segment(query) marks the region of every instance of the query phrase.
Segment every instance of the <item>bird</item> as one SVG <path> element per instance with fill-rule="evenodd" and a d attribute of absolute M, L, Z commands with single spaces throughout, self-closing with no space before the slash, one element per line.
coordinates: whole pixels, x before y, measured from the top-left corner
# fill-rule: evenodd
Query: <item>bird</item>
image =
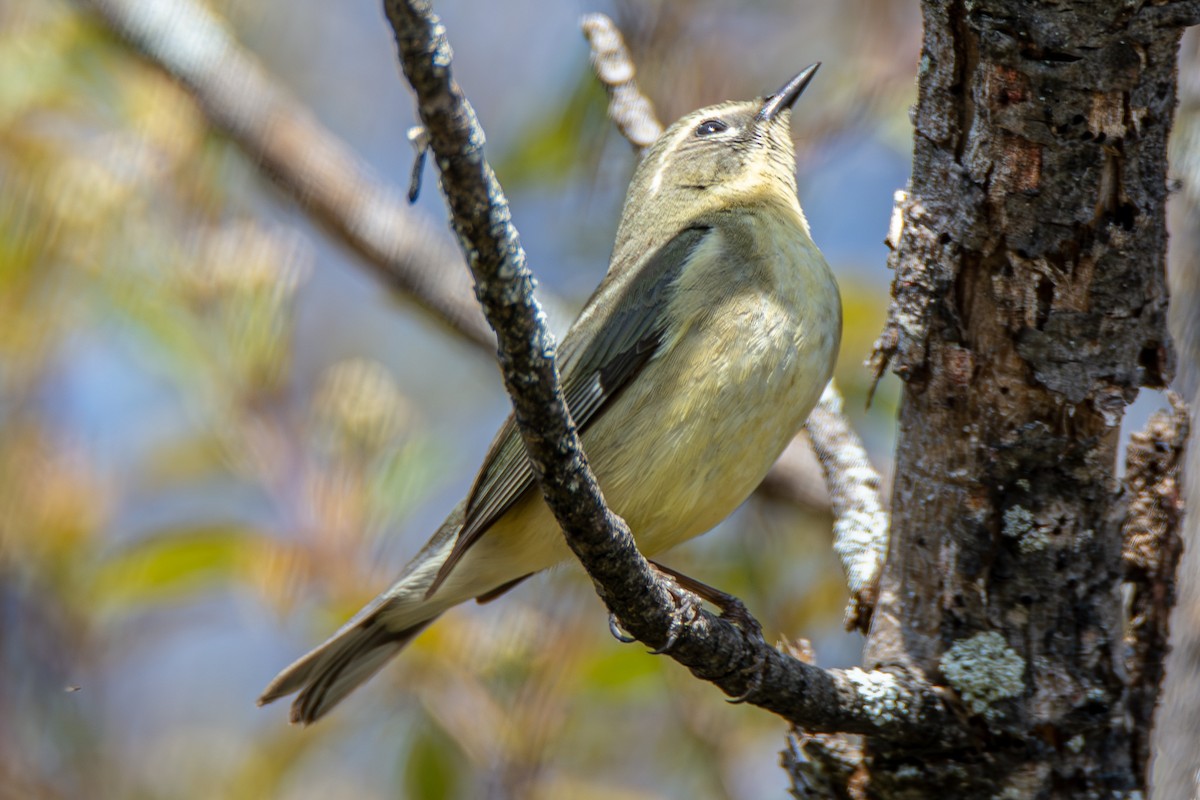
<path fill-rule="evenodd" d="M 770 96 L 709 106 L 679 118 L 644 153 L 630 182 L 607 273 L 559 344 L 562 392 L 609 508 L 624 518 L 643 554 L 654 555 L 713 528 L 747 498 L 803 424 L 832 375 L 843 327 L 840 297 L 835 277 L 813 239 L 797 195 L 794 146 L 790 131 L 793 105 L 815 75 L 820 63 L 805 68 Z M 543 500 L 511 415 L 495 438 L 469 492 L 392 584 L 327 640 L 280 672 L 261 694 L 259 706 L 298 692 L 289 715 L 292 723 L 312 724 L 372 676 L 445 611 L 470 599 L 489 602 L 536 573 L 572 558 L 562 532 Z"/>

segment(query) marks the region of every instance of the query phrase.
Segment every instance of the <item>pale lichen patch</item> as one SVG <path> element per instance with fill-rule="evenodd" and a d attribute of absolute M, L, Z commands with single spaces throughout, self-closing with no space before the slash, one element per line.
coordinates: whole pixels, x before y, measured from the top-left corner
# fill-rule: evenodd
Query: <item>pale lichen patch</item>
<path fill-rule="evenodd" d="M 1049 532 L 1045 527 L 1036 524 L 1033 514 L 1027 509 L 1021 506 L 1013 506 L 1004 512 L 1002 533 L 1007 537 L 1017 540 L 1020 552 L 1026 555 L 1044 550 L 1050 545 L 1051 539 Z"/>
<path fill-rule="evenodd" d="M 1020 538 L 1033 528 L 1033 516 L 1029 510 L 1021 506 L 1013 506 L 1004 512 L 1004 526 L 1002 532 L 1005 536 L 1012 538 Z"/>
<path fill-rule="evenodd" d="M 862 701 L 863 711 L 881 725 L 896 723 L 905 718 L 908 712 L 905 694 L 896 678 L 887 672 L 877 671 L 867 672 L 857 668 L 851 668 L 844 672 L 845 677 L 854 687 Z"/>
<path fill-rule="evenodd" d="M 1003 699 L 1020 695 L 1024 688 L 1023 677 L 1025 662 L 1006 642 L 1000 634 L 995 632 L 985 632 L 956 643 L 941 657 L 940 666 L 943 674 L 972 712 L 986 716 L 994 715 L 992 704 Z"/>

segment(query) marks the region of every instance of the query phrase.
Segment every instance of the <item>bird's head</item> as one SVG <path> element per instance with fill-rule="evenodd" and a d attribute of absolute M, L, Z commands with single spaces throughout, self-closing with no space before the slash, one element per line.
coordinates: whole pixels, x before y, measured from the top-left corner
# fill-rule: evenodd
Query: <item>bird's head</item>
<path fill-rule="evenodd" d="M 689 113 L 670 126 L 646 152 L 632 179 L 621 226 L 646 213 L 673 216 L 685 216 L 748 202 L 766 194 L 787 193 L 794 203 L 795 189 L 795 156 L 790 130 L 791 108 L 819 68 L 819 63 L 806 68 L 767 98 L 722 103 Z"/>

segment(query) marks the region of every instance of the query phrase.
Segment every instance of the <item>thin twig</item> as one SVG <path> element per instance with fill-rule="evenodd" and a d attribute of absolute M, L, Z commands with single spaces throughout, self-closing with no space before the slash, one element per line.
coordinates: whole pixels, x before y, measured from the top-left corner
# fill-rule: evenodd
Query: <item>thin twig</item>
<path fill-rule="evenodd" d="M 626 630 L 653 647 L 664 645 L 673 626 L 674 601 L 665 583 L 641 557 L 625 524 L 607 509 L 587 463 L 557 383 L 554 340 L 546 329 L 533 290 L 533 282 L 502 191 L 482 154 L 483 134 L 471 107 L 450 75 L 451 54 L 444 27 L 427 3 L 420 0 L 384 0 L 385 11 L 395 33 L 403 69 L 416 94 L 419 114 L 427 130 L 455 227 L 475 278 L 477 295 L 500 343 L 502 372 L 514 405 L 517 423 L 547 503 L 566 534 L 567 541 L 596 584 L 598 593 Z M 889 672 L 822 670 L 747 636 L 728 622 L 704 611 L 680 626 L 670 656 L 733 696 L 756 689 L 747 700 L 811 730 L 844 730 L 891 738 L 919 735 L 941 741 L 958 736 L 936 694 L 923 685 Z"/>
<path fill-rule="evenodd" d="M 807 423 L 808 437 L 824 472 L 829 500 L 834 517 L 834 548 L 841 559 L 852 597 L 845 616 L 847 629 L 868 627 L 889 538 L 889 519 L 881 502 L 881 478 L 871 464 L 861 441 L 842 411 L 842 398 L 834 382 L 829 383 Z M 634 65 L 620 33 L 610 18 L 596 12 L 582 17 L 581 26 L 592 48 L 592 63 L 597 76 L 609 92 L 609 116 L 639 152 L 663 131 L 651 105 L 636 86 Z M 774 488 L 784 471 L 782 458 L 763 484 Z M 801 462 L 794 451 L 803 446 L 799 437 L 789 447 L 791 467 Z"/>

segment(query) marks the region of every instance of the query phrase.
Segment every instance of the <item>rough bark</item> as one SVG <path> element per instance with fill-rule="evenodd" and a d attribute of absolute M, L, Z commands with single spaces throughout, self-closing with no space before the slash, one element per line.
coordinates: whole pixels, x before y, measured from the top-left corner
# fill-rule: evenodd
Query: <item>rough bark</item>
<path fill-rule="evenodd" d="M 971 747 L 931 753 L 868 740 L 869 796 L 893 798 L 1133 797 L 1145 789 L 1144 710 L 1158 683 L 1132 691 L 1124 652 L 1122 514 L 1114 473 L 1119 425 L 1140 386 L 1163 387 L 1171 375 L 1172 357 L 1166 329 L 1165 243 L 1166 143 L 1175 103 L 1175 60 L 1180 26 L 1196 21 L 1196 4 L 926 1 L 911 185 L 898 204 L 893 307 L 874 362 L 880 371 L 888 361 L 905 382 L 895 473 L 892 543 L 866 654 L 866 666 L 897 668 L 951 690 L 976 736 Z"/>

